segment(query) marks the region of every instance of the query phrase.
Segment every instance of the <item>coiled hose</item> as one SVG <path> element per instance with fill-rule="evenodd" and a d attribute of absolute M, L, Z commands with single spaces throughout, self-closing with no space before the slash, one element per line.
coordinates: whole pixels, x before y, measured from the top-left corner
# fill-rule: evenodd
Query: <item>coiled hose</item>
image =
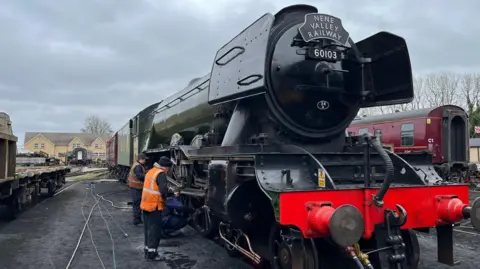
<path fill-rule="evenodd" d="M 378 206 L 383 206 L 383 199 L 390 186 L 393 181 L 394 177 L 394 166 L 392 161 L 390 157 L 384 148 L 383 148 L 378 139 L 370 139 L 369 143 L 379 154 L 385 163 L 386 167 L 386 172 L 384 180 L 379 190 L 375 196 L 373 198 L 374 203 Z"/>

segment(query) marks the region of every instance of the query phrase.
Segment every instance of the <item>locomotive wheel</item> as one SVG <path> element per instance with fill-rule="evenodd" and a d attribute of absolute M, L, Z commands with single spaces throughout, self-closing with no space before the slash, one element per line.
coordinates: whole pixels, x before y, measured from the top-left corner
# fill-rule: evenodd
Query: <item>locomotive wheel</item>
<path fill-rule="evenodd" d="M 36 184 L 32 187 L 34 187 L 34 190 L 32 194 L 32 204 L 37 204 L 39 202 L 40 196 L 40 189 L 38 185 Z"/>
<path fill-rule="evenodd" d="M 52 182 L 49 182 L 47 185 L 48 192 L 47 195 L 49 197 L 53 197 L 55 193 L 56 189 L 56 184 Z"/>
<path fill-rule="evenodd" d="M 194 228 L 203 236 L 208 238 L 212 238 L 215 236 L 218 229 L 218 222 L 210 213 L 207 207 L 202 207 L 197 209 L 196 210 L 192 216 L 192 223 Z"/>
<path fill-rule="evenodd" d="M 8 205 L 7 212 L 7 216 L 8 220 L 15 220 L 21 210 L 21 203 L 19 202 L 18 191 L 14 191 L 10 197 L 8 198 L 7 207 Z"/>
<path fill-rule="evenodd" d="M 312 239 L 296 240 L 290 240 L 288 234 L 281 234 L 281 228 L 276 222 L 271 230 L 270 239 L 269 237 L 271 254 L 270 264 L 272 269 L 322 269 L 319 261 L 315 243 Z"/>
<path fill-rule="evenodd" d="M 420 248 L 418 238 L 416 234 L 412 229 L 407 229 L 409 230 L 402 230 L 402 234 L 403 240 L 405 244 L 405 248 L 407 263 L 409 267 L 409 269 L 417 269 L 420 259 Z"/>

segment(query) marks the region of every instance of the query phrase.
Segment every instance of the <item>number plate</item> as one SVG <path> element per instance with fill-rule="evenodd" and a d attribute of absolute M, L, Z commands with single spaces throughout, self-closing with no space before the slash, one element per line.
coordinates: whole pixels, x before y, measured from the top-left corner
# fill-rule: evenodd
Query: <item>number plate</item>
<path fill-rule="evenodd" d="M 307 57 L 311 59 L 316 59 L 328 61 L 337 61 L 341 60 L 341 52 L 333 50 L 317 48 L 309 48 L 307 52 Z"/>

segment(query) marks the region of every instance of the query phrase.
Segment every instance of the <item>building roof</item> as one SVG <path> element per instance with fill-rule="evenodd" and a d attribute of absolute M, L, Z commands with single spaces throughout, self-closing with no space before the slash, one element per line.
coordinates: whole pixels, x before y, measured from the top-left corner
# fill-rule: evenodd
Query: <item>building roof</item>
<path fill-rule="evenodd" d="M 69 144 L 76 136 L 82 141 L 84 145 L 91 145 L 97 138 L 101 138 L 105 142 L 107 141 L 109 136 L 107 135 L 100 136 L 89 133 L 65 133 L 43 132 L 26 132 L 25 135 L 24 143 L 26 143 L 32 139 L 39 134 L 43 135 L 47 139 L 49 140 L 57 146 L 65 146 Z"/>
<path fill-rule="evenodd" d="M 470 138 L 469 141 L 469 146 L 472 147 L 480 147 L 480 138 Z"/>

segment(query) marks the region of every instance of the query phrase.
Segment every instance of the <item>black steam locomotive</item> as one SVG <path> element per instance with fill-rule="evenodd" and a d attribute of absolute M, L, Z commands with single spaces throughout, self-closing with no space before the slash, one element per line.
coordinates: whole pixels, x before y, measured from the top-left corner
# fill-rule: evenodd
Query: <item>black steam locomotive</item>
<path fill-rule="evenodd" d="M 169 172 L 169 184 L 181 190 L 182 200 L 195 210 L 193 218 L 195 228 L 206 237 L 219 233 L 229 254 L 246 256 L 256 263 L 266 262 L 273 268 L 311 269 L 316 268 L 417 268 L 420 250 L 414 229 L 437 227 L 443 263 L 454 263 L 447 239 L 451 239 L 452 223 L 471 217 L 475 229 L 480 227 L 479 217 L 471 213 L 480 207 L 480 201 L 468 206 L 468 186 L 460 184 L 433 185 L 440 179 L 429 163 L 414 167 L 397 155 L 384 149 L 375 138 L 367 136 L 347 137 L 345 131 L 362 107 L 406 103 L 413 99 L 412 74 L 408 50 L 404 38 L 382 31 L 355 44 L 339 18 L 319 13 L 315 6 L 295 5 L 284 8 L 274 15 L 266 14 L 253 23 L 218 51 L 210 74 L 192 80 L 184 90 L 141 112 L 126 125 L 128 131 L 120 130 L 109 145 L 114 161 L 120 159 L 119 151 L 131 149 L 130 164 L 139 152 L 146 152 L 154 162 L 162 156 L 169 156 L 175 165 Z"/>

